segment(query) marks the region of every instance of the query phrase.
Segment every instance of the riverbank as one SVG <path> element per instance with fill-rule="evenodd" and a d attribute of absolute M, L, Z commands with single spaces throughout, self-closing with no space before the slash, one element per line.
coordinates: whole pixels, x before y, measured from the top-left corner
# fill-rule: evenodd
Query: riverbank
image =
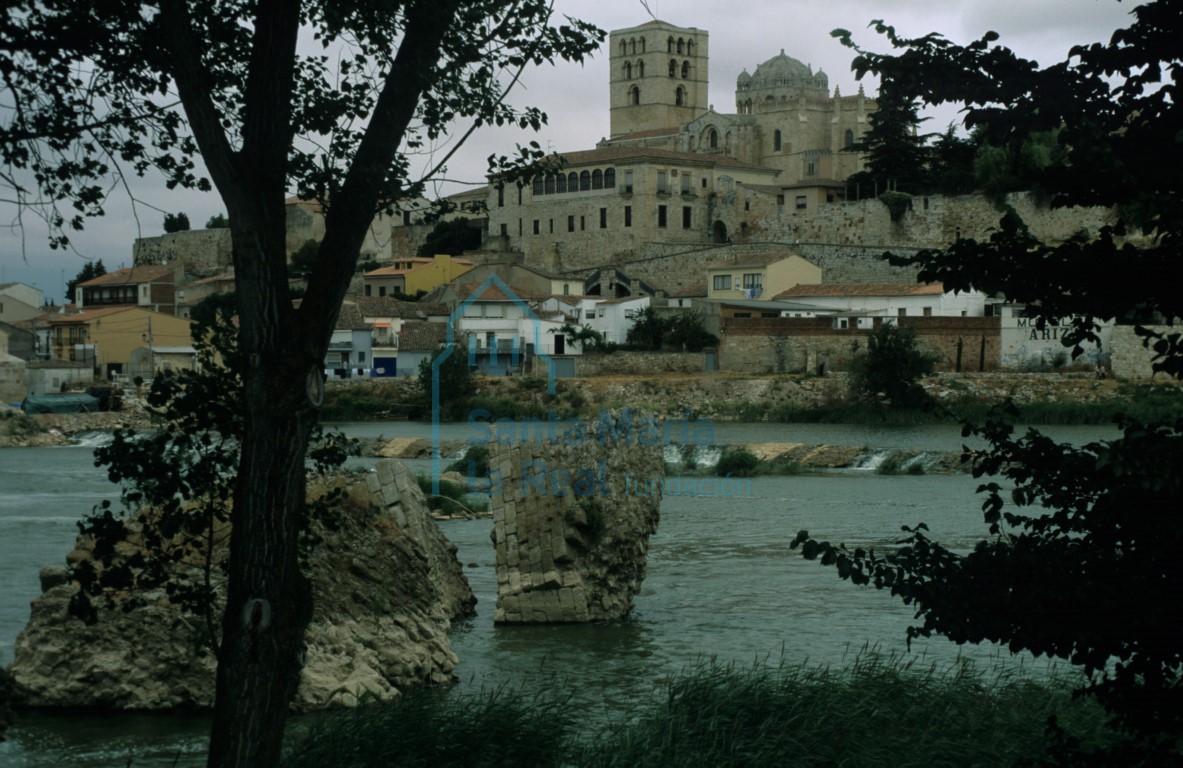
<path fill-rule="evenodd" d="M 880 423 L 887 424 L 956 423 L 959 418 L 982 419 L 990 407 L 1010 397 L 1023 411 L 1023 422 L 1035 424 L 1102 424 L 1111 422 L 1114 414 L 1122 411 L 1142 420 L 1183 417 L 1183 388 L 1174 383 L 1152 384 L 1099 379 L 1092 373 L 943 373 L 924 378 L 921 385 L 939 407 L 930 410 L 889 408 L 850 400 L 847 376 L 840 372 L 822 376 L 783 375 L 758 377 L 719 372 L 694 374 L 664 374 L 659 378 L 640 376 L 606 376 L 557 380 L 554 393 L 548 393 L 545 379 L 529 377 L 477 377 L 475 391 L 463 409 L 466 413 L 501 418 L 588 418 L 604 410 L 628 408 L 656 413 L 666 418 L 682 419 L 691 416 L 727 422 L 832 423 Z M 329 421 L 352 421 L 429 418 L 416 378 L 333 382 L 328 389 L 322 418 Z"/>

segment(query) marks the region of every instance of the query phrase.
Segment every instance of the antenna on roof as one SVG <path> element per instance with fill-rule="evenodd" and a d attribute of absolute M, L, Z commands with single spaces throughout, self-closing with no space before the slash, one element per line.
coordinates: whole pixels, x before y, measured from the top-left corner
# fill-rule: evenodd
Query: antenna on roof
<path fill-rule="evenodd" d="M 654 10 L 650 6 L 648 0 L 639 0 L 640 4 L 644 9 L 651 17 L 655 21 L 659 20 L 657 15 Z M 658 0 L 654 0 L 654 6 L 656 9 Z"/>

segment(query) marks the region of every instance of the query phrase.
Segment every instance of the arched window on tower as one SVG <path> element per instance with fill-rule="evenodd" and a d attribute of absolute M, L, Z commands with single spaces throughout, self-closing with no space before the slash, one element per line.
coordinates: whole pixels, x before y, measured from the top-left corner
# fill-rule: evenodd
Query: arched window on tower
<path fill-rule="evenodd" d="M 534 196 L 541 196 L 543 193 L 543 181 L 541 177 L 534 177 L 532 181 L 532 192 Z"/>
<path fill-rule="evenodd" d="M 689 76 L 689 61 L 683 61 L 681 68 L 681 75 L 682 79 L 687 79 Z"/>
<path fill-rule="evenodd" d="M 624 75 L 625 79 L 632 79 L 632 66 L 631 62 L 627 61 L 624 64 Z"/>
<path fill-rule="evenodd" d="M 636 39 L 630 39 L 629 44 L 629 51 L 630 55 L 636 55 Z"/>
<path fill-rule="evenodd" d="M 676 106 L 683 106 L 685 103 L 685 93 L 683 87 L 678 86 L 676 90 L 675 98 Z"/>
<path fill-rule="evenodd" d="M 712 149 L 718 149 L 718 134 L 715 129 L 711 129 L 709 136 L 709 147 Z"/>
<path fill-rule="evenodd" d="M 580 191 L 587 191 L 591 189 L 591 174 L 587 171 L 582 171 L 580 174 L 580 183 L 579 187 Z"/>
<path fill-rule="evenodd" d="M 556 193 L 561 194 L 567 192 L 567 177 L 565 174 L 559 173 L 556 179 Z"/>
<path fill-rule="evenodd" d="M 620 50 L 622 56 L 628 55 L 628 46 L 627 41 L 622 39 L 620 42 L 621 48 L 621 52 Z"/>
<path fill-rule="evenodd" d="M 669 61 L 668 76 L 672 78 L 676 76 L 677 70 L 677 64 L 676 60 L 672 59 Z"/>
<path fill-rule="evenodd" d="M 637 72 L 638 78 L 644 78 L 644 62 L 641 60 L 637 60 Z"/>
<path fill-rule="evenodd" d="M 844 147 L 848 148 L 853 146 L 855 142 L 854 133 L 850 128 L 845 131 L 844 142 Z"/>
<path fill-rule="evenodd" d="M 603 174 L 600 169 L 596 169 L 592 173 L 591 182 L 592 190 L 603 189 Z"/>
<path fill-rule="evenodd" d="M 609 168 L 604 171 L 603 182 L 605 189 L 611 189 L 615 188 L 615 172 L 614 168 Z"/>
<path fill-rule="evenodd" d="M 631 105 L 640 105 L 639 87 L 633 86 L 629 92 L 629 100 Z"/>
<path fill-rule="evenodd" d="M 547 175 L 545 178 L 545 194 L 554 194 L 556 190 L 556 182 L 555 177 L 551 175 Z"/>
<path fill-rule="evenodd" d="M 679 38 L 677 42 L 676 50 L 678 54 L 683 54 L 685 50 L 685 46 L 684 39 Z"/>
<path fill-rule="evenodd" d="M 686 45 L 686 55 L 691 56 L 693 55 L 693 48 L 694 44 L 692 40 L 687 40 Z"/>
<path fill-rule="evenodd" d="M 780 129 L 775 129 L 773 136 L 773 148 L 774 152 L 780 152 L 782 148 L 782 134 Z"/>
<path fill-rule="evenodd" d="M 667 39 L 667 52 L 672 53 L 674 52 L 674 48 L 675 44 L 672 36 Z"/>
<path fill-rule="evenodd" d="M 642 54 L 646 52 L 645 51 L 646 42 L 644 37 L 639 38 L 640 46 L 640 51 Z"/>
<path fill-rule="evenodd" d="M 574 172 L 570 172 L 567 177 L 567 188 L 569 192 L 574 192 L 578 191 L 579 184 L 578 181 L 578 175 Z"/>

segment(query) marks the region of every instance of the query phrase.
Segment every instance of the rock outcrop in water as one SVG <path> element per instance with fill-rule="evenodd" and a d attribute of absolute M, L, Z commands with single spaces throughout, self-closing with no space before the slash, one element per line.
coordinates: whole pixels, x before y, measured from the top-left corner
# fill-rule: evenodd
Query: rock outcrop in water
<path fill-rule="evenodd" d="M 307 558 L 314 600 L 313 618 L 305 636 L 306 658 L 293 707 L 298 710 L 354 705 L 365 695 L 381 700 L 394 698 L 404 686 L 451 682 L 457 660 L 446 635 L 451 619 L 471 613 L 475 602 L 454 551 L 431 518 L 422 492 L 410 472 L 399 462 L 382 462 L 366 481 L 350 484 L 343 512 L 335 526 L 316 528 L 320 539 Z M 212 705 L 214 689 L 214 659 L 200 652 L 201 622 L 169 602 L 163 590 L 145 596 L 147 604 L 130 611 L 100 607 L 97 621 L 89 625 L 67 614 L 67 605 L 77 589 L 64 568 L 52 566 L 42 571 L 42 595 L 33 604 L 30 622 L 17 639 L 12 674 L 25 705 L 43 707 L 92 707 L 147 710 Z M 80 538 L 69 561 L 90 557 L 90 542 Z M 135 553 L 133 542 L 121 544 L 125 557 Z"/>
<path fill-rule="evenodd" d="M 550 441 L 490 445 L 490 468 L 498 592 L 494 620 L 499 623 L 582 622 L 619 619 L 627 615 L 645 574 L 650 535 L 657 530 L 664 473 L 660 426 L 650 418 L 624 412 L 603 414 L 597 421 L 583 423 Z"/>

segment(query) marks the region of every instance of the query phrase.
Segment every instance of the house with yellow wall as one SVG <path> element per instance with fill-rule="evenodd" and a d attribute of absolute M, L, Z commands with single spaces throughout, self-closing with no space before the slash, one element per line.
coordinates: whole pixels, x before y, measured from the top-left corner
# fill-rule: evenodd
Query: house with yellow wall
<path fill-rule="evenodd" d="M 134 350 L 146 346 L 188 346 L 191 342 L 190 321 L 178 317 L 133 306 L 116 306 L 83 311 L 78 314 L 49 316 L 50 338 L 53 358 L 90 363 L 104 379 L 129 370 Z"/>
<path fill-rule="evenodd" d="M 475 266 L 470 259 L 456 258 L 446 254 L 438 254 L 431 258 L 419 257 L 400 258 L 388 266 L 370 271 L 364 274 L 363 289 L 364 296 L 371 297 L 391 296 L 398 292 L 412 297 L 420 291 L 428 292 L 468 272 Z"/>
<path fill-rule="evenodd" d="M 750 299 L 774 296 L 797 285 L 816 285 L 822 282 L 822 269 L 797 255 L 781 252 L 758 254 L 742 254 L 707 266 L 707 300 Z"/>

